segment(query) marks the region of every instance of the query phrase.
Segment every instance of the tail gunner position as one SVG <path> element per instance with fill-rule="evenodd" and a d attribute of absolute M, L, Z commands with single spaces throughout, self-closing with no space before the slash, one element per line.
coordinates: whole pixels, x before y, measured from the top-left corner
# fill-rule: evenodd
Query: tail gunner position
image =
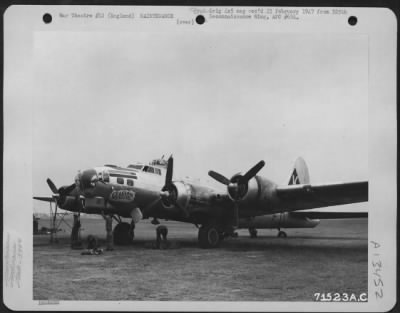
<path fill-rule="evenodd" d="M 214 171 L 208 173 L 212 178 L 226 186 L 226 192 L 220 193 L 213 188 L 183 180 L 173 180 L 173 160 L 172 155 L 167 161 L 163 158 L 154 160 L 148 164 L 138 163 L 122 167 L 110 165 L 88 169 L 78 173 L 73 184 L 57 188 L 51 180 L 46 180 L 53 193 L 53 197 L 34 197 L 34 199 L 56 203 L 56 207 L 77 213 L 98 214 L 117 222 L 112 235 L 115 245 L 132 243 L 135 226 L 141 219 L 165 219 L 191 223 L 199 227 L 198 236 L 199 245 L 204 248 L 216 248 L 225 237 L 234 235 L 237 228 L 248 228 L 251 236 L 256 237 L 258 228 L 273 228 L 279 230 L 279 236 L 287 237 L 281 228 L 308 228 L 317 226 L 320 218 L 344 218 L 367 217 L 367 213 L 340 212 L 308 212 L 303 210 L 368 201 L 368 181 L 343 183 L 311 184 L 307 167 L 303 159 L 298 157 L 291 173 L 288 185 L 279 185 L 258 174 L 265 165 L 265 161 L 260 161 L 246 172 L 233 175 L 230 179 Z M 130 223 L 123 222 L 122 218 L 130 218 Z"/>

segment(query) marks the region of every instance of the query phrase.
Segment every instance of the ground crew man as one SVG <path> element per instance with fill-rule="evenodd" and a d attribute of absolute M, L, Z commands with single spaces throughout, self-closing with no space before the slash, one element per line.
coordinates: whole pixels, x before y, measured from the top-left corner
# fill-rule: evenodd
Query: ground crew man
<path fill-rule="evenodd" d="M 73 217 L 74 217 L 74 221 L 71 234 L 71 247 L 72 249 L 81 248 L 82 246 L 82 244 L 80 236 L 80 226 L 81 228 L 80 218 L 79 214 L 74 214 Z"/>
<path fill-rule="evenodd" d="M 114 250 L 113 246 L 113 242 L 112 223 L 112 216 L 110 215 L 103 215 L 104 218 L 106 223 L 106 230 L 107 234 L 106 241 L 106 250 L 109 251 Z"/>
<path fill-rule="evenodd" d="M 98 245 L 98 241 L 96 237 L 92 235 L 89 235 L 87 239 L 87 250 L 81 253 L 81 255 L 99 255 L 103 253 L 103 249 L 100 249 Z"/>
<path fill-rule="evenodd" d="M 168 228 L 164 225 L 159 225 L 156 229 L 156 248 L 159 249 L 161 248 L 161 244 L 163 241 L 164 245 L 162 246 L 166 246 L 167 242 L 167 240 Z"/>

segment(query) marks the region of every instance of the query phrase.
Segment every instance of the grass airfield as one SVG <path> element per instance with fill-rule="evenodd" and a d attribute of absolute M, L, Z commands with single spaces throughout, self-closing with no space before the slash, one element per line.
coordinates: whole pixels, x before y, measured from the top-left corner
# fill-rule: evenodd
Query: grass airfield
<path fill-rule="evenodd" d="M 218 249 L 199 249 L 197 242 L 197 230 L 193 225 L 169 221 L 160 221 L 169 228 L 168 238 L 172 243 L 173 248 L 165 250 L 156 250 L 151 248 L 155 238 L 155 226 L 148 220 L 141 221 L 135 228 L 135 242 L 129 246 L 116 246 L 114 251 L 106 251 L 101 255 L 81 255 L 82 250 L 71 250 L 69 242 L 70 229 L 62 223 L 60 227 L 65 230 L 58 232 L 59 243 L 49 244 L 50 235 L 35 235 L 33 250 L 33 292 L 34 300 L 52 299 L 57 300 L 132 300 L 155 301 L 169 300 L 174 301 L 314 301 L 313 293 L 343 292 L 360 294 L 367 291 L 368 275 L 368 263 L 367 246 L 368 232 L 367 219 L 350 219 L 348 220 L 322 220 L 319 226 L 313 229 L 285 229 L 289 238 L 276 238 L 277 230 L 258 230 L 258 238 L 251 239 L 247 230 L 238 230 L 239 238 L 226 238 Z M 102 242 L 104 248 L 105 230 L 105 223 L 103 219 L 81 217 L 83 240 L 90 234 L 97 236 Z M 48 220 L 40 219 L 39 228 L 50 225 Z M 72 225 L 71 218 L 67 221 Z"/>

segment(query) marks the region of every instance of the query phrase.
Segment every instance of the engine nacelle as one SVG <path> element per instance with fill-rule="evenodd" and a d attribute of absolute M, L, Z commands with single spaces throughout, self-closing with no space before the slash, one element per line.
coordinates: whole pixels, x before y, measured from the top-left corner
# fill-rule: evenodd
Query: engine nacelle
<path fill-rule="evenodd" d="M 250 202 L 259 198 L 259 183 L 256 177 L 252 178 L 247 182 L 243 182 L 242 177 L 243 179 L 242 173 L 237 173 L 239 174 L 234 175 L 231 179 L 232 184 L 228 184 L 228 194 L 232 200 L 238 200 L 244 202 Z"/>
<path fill-rule="evenodd" d="M 189 207 L 189 203 L 192 195 L 192 189 L 190 185 L 183 182 L 174 182 L 170 191 L 170 196 L 166 198 L 162 198 L 162 203 L 164 207 L 164 208 L 169 209 L 176 208 L 174 207 L 178 206 L 183 209 L 187 209 Z"/>
<path fill-rule="evenodd" d="M 240 191 L 243 193 L 240 196 L 239 204 L 246 208 L 251 208 L 252 211 L 262 211 L 267 212 L 274 208 L 278 205 L 279 201 L 276 195 L 276 189 L 277 185 L 271 181 L 263 177 L 259 176 L 256 176 L 250 179 L 246 187 Z"/>

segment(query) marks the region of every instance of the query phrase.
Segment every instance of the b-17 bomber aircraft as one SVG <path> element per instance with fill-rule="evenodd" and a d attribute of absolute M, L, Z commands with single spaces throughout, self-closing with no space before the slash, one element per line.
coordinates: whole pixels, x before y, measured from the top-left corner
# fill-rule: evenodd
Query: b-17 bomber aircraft
<path fill-rule="evenodd" d="M 248 228 L 252 237 L 256 237 L 258 228 L 269 228 L 279 230 L 278 236 L 287 237 L 281 228 L 311 228 L 316 226 L 321 218 L 344 218 L 367 217 L 367 212 L 319 212 L 303 210 L 368 201 L 368 181 L 324 184 L 311 184 L 307 167 L 302 157 L 297 159 L 287 185 L 278 185 L 264 177 L 257 175 L 265 164 L 264 160 L 259 162 L 246 172 L 233 175 L 230 179 L 212 170 L 207 174 L 226 187 L 226 191 L 220 193 L 214 188 L 189 181 L 173 179 L 173 156 L 167 160 L 157 159 L 147 164 L 138 163 L 122 167 L 110 165 L 88 169 L 78 173 L 73 184 L 57 188 L 51 180 L 46 180 L 53 193 L 53 197 L 34 197 L 34 199 L 56 203 L 56 207 L 76 213 L 98 214 L 112 216 L 117 222 L 113 234 L 114 244 L 127 244 L 133 241 L 135 224 L 142 219 L 153 218 L 152 224 L 157 224 L 159 219 L 172 220 L 191 223 L 198 227 L 198 241 L 201 248 L 213 248 L 218 246 L 224 238 L 235 235 L 235 229 Z M 120 218 L 131 218 L 131 223 L 126 223 Z"/>

